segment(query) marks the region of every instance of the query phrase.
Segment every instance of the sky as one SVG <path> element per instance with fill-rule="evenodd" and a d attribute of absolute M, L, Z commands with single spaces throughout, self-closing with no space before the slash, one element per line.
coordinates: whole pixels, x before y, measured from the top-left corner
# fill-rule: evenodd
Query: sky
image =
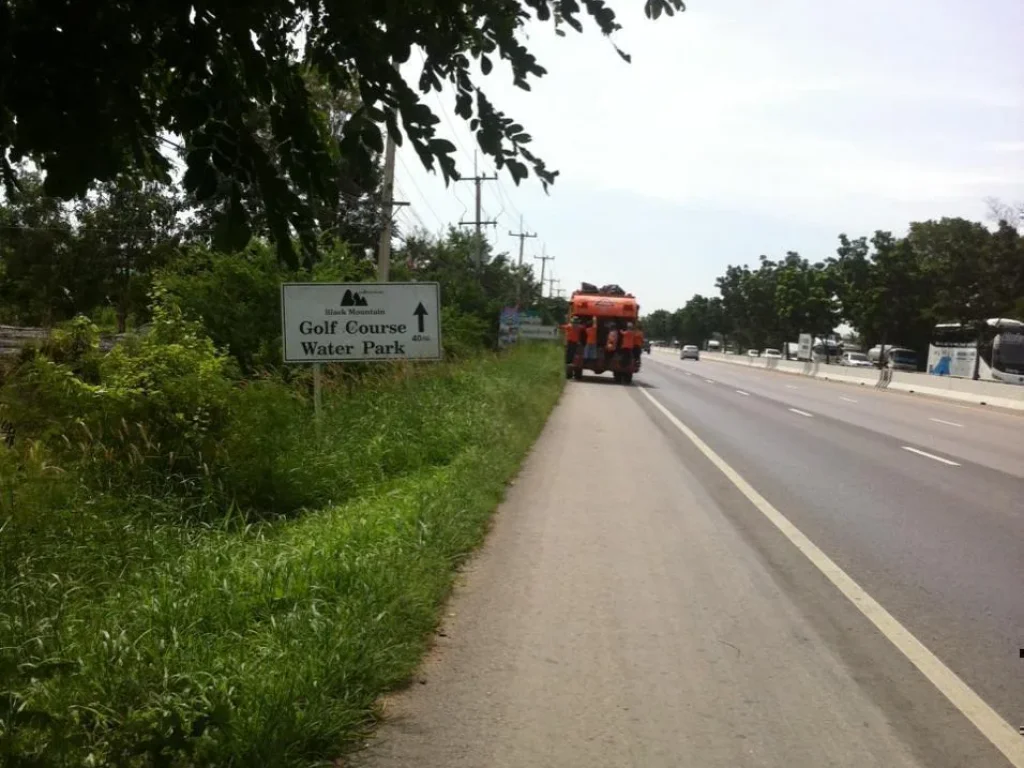
<path fill-rule="evenodd" d="M 812 0 L 690 0 L 685 13 L 653 22 L 643 17 L 643 3 L 610 0 L 624 28 L 614 41 L 634 58 L 628 65 L 591 23 L 584 33 L 556 37 L 548 26 L 530 27 L 527 45 L 549 72 L 526 93 L 514 87 L 507 69 L 499 67 L 479 82 L 491 99 L 532 134 L 534 151 L 561 174 L 547 195 L 533 176 L 517 187 L 505 171 L 483 186 L 483 218 L 499 222 L 487 232 L 496 249 L 518 255 L 520 220 L 539 236 L 525 241 L 525 261 L 541 269 L 534 256 L 552 255 L 546 269 L 568 293 L 582 281 L 619 284 L 639 298 L 643 312 L 680 307 L 694 294 L 716 295 L 715 279 L 730 264 L 754 264 L 762 253 L 774 258 L 793 250 L 814 262 L 834 254 L 839 234 L 869 235 L 879 228 L 902 234 L 911 221 L 955 215 L 985 221 L 989 196 L 1008 202 L 1024 200 L 1024 4 L 1019 0 L 860 0 L 855 4 Z M 397 214 L 402 228 L 424 227 L 434 233 L 473 216 L 473 184 L 465 181 L 446 187 L 440 175 L 427 172 L 409 146 L 398 149 L 395 198 L 411 203 Z M 424 97 L 441 119 L 441 132 L 456 143 L 460 173 L 472 176 L 475 138 L 454 112 L 453 95 L 449 92 Z M 414 84 L 421 62 L 415 55 L 402 71 Z M 491 175 L 495 169 L 481 153 L 479 171 Z"/>

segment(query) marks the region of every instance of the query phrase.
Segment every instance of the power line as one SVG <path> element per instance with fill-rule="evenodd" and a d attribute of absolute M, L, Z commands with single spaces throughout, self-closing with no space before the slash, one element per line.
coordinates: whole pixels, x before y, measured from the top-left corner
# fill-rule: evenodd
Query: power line
<path fill-rule="evenodd" d="M 522 266 L 524 251 L 524 247 L 525 239 L 538 237 L 537 233 L 530 233 L 525 231 L 523 224 L 523 218 L 520 213 L 520 232 L 513 232 L 509 229 L 509 235 L 519 239 L 519 243 L 518 266 Z"/>
<path fill-rule="evenodd" d="M 399 154 L 398 159 L 409 180 L 429 211 L 439 223 L 442 231 L 444 230 L 445 224 L 443 220 L 436 212 L 430 204 L 429 200 L 419 187 L 409 169 Z"/>
<path fill-rule="evenodd" d="M 475 219 L 469 222 L 459 221 L 460 226 L 474 225 L 477 237 L 477 251 L 476 264 L 478 268 L 482 263 L 482 248 L 483 242 L 481 229 L 483 225 L 496 226 L 496 221 L 492 220 L 485 221 L 481 218 L 482 212 L 481 189 L 482 182 L 495 180 L 497 176 L 477 175 L 476 158 L 474 155 L 474 177 L 467 179 L 460 179 L 460 181 L 473 181 L 476 189 Z"/>
<path fill-rule="evenodd" d="M 541 295 L 543 298 L 543 291 L 545 280 L 545 270 L 547 261 L 554 260 L 555 257 L 546 255 L 546 247 L 540 256 L 534 256 L 533 259 L 541 261 L 542 265 L 540 282 L 541 286 Z"/>
<path fill-rule="evenodd" d="M 413 205 L 410 205 L 397 212 L 407 214 L 415 219 L 416 223 L 425 231 L 429 231 L 429 230 L 422 218 L 421 218 Z M 396 181 L 395 188 L 398 194 L 403 197 L 406 197 L 400 186 Z"/>

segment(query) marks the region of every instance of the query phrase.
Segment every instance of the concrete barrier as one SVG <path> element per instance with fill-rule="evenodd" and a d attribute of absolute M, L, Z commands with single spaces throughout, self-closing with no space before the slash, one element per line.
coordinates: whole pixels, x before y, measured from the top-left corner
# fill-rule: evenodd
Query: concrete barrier
<path fill-rule="evenodd" d="M 925 373 L 900 371 L 884 372 L 874 368 L 862 368 L 780 359 L 754 358 L 743 355 L 730 355 L 701 351 L 701 357 L 705 360 L 827 380 L 939 397 L 967 403 L 988 405 L 1024 411 L 1024 386 L 991 381 L 978 381 L 931 375 Z M 665 348 L 651 348 L 654 353 L 678 357 L 679 351 Z"/>

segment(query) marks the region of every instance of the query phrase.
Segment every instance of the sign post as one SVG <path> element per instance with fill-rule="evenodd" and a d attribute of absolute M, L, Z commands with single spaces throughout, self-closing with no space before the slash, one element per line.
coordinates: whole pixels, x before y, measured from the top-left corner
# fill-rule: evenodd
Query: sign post
<path fill-rule="evenodd" d="M 314 395 L 314 411 L 316 432 L 318 441 L 322 438 L 322 418 L 321 395 L 321 386 L 322 362 L 314 362 L 313 367 Z"/>
<path fill-rule="evenodd" d="M 435 282 L 385 283 L 283 283 L 281 287 L 283 357 L 285 363 L 312 363 L 314 376 L 314 406 L 318 433 L 321 427 L 321 376 L 323 362 L 381 362 L 403 360 L 441 360 L 440 285 Z"/>

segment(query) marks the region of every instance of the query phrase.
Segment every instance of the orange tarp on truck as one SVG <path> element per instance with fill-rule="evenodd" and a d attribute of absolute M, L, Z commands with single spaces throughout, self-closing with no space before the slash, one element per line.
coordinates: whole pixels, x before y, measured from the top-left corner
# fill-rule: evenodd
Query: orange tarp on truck
<path fill-rule="evenodd" d="M 574 294 L 571 299 L 570 316 L 590 316 L 612 318 L 622 318 L 630 320 L 636 320 L 638 315 L 638 304 L 635 298 L 630 296 L 609 296 L 590 294 Z"/>

